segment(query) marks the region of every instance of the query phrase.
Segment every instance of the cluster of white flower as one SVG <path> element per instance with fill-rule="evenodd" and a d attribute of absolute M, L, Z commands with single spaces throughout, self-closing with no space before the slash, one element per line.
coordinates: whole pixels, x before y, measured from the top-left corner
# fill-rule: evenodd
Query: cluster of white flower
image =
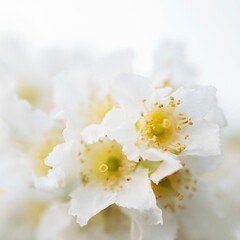
<path fill-rule="evenodd" d="M 215 168 L 221 160 L 220 131 L 225 124 L 225 118 L 217 104 L 216 89 L 210 86 L 199 86 L 193 81 L 194 73 L 187 65 L 180 45 L 164 44 L 156 54 L 154 69 L 149 79 L 135 74 L 133 70 L 134 57 L 132 51 L 122 51 L 103 58 L 90 58 L 83 54 L 56 52 L 42 56 L 15 45 L 11 44 L 1 48 L 0 67 L 0 114 L 1 140 L 0 163 L 0 239 L 48 240 L 75 239 L 130 239 L 134 240 L 213 239 L 227 239 L 219 233 L 217 222 L 222 222 L 209 183 L 199 176 Z M 211 221 L 216 222 L 216 227 L 211 230 L 206 229 Z"/>

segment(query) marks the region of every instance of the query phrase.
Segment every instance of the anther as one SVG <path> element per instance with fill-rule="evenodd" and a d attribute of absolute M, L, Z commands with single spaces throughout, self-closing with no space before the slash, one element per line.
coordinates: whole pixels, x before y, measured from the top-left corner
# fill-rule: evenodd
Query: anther
<path fill-rule="evenodd" d="M 103 173 L 107 171 L 108 170 L 108 166 L 107 165 L 103 163 L 103 164 L 100 165 L 99 170 L 99 171 Z"/>
<path fill-rule="evenodd" d="M 189 135 L 187 133 L 184 137 L 184 139 L 190 138 L 189 137 Z"/>
<path fill-rule="evenodd" d="M 164 120 L 163 118 L 163 123 L 162 124 L 164 128 L 168 129 L 171 125 L 171 123 L 169 119 L 165 118 Z"/>

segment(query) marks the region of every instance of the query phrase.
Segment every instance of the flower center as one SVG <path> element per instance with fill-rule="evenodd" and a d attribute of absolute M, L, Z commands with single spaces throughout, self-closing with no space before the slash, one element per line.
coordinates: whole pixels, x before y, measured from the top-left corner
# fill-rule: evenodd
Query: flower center
<path fill-rule="evenodd" d="M 181 113 L 176 114 L 175 108 L 180 104 L 180 100 L 176 101 L 171 96 L 169 103 L 165 106 L 156 102 L 153 106 L 151 110 L 146 109 L 146 113 L 141 113 L 140 119 L 136 122 L 136 126 L 137 130 L 140 134 L 139 140 L 146 142 L 148 146 L 156 147 L 161 149 L 165 151 L 168 151 L 175 154 L 178 154 L 185 150 L 186 146 L 179 142 L 186 139 L 189 137 L 188 134 L 182 135 L 181 131 L 187 127 L 187 126 L 192 125 L 192 119 L 186 117 Z M 145 101 L 147 100 L 143 100 L 143 105 Z"/>
<path fill-rule="evenodd" d="M 84 145 L 83 152 L 79 153 L 80 158 L 80 162 L 82 166 L 83 171 L 81 173 L 82 179 L 82 183 L 85 184 L 93 180 L 94 181 L 100 182 L 106 187 L 113 188 L 116 186 L 120 186 L 121 181 L 125 179 L 128 180 L 128 174 L 135 169 L 136 163 L 129 161 L 123 153 L 120 145 L 114 141 L 110 140 L 106 138 L 104 138 L 99 141 L 93 144 L 88 144 Z"/>
<path fill-rule="evenodd" d="M 96 96 L 91 97 L 90 102 L 89 100 L 90 104 L 88 107 L 88 109 L 86 112 L 86 116 L 88 116 L 89 122 L 89 124 L 93 124 L 100 123 L 107 113 L 116 105 L 111 96 L 109 95 L 107 95 L 101 98 L 97 98 Z"/>
<path fill-rule="evenodd" d="M 45 164 L 45 160 L 47 156 L 51 153 L 56 145 L 63 143 L 63 138 L 60 129 L 54 129 L 50 131 L 49 135 L 44 141 L 34 148 L 31 149 L 31 152 L 33 156 L 34 161 L 33 163 L 34 171 L 37 176 L 43 176 L 47 174 L 50 167 Z"/>
<path fill-rule="evenodd" d="M 23 81 L 25 82 L 21 83 L 17 90 L 18 97 L 23 100 L 25 100 L 34 105 L 39 101 L 40 95 L 38 87 L 32 83 Z"/>

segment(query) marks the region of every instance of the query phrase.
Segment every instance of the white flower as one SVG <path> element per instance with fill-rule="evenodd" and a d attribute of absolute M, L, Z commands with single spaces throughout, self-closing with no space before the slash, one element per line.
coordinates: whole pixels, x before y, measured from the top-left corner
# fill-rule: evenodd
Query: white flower
<path fill-rule="evenodd" d="M 123 152 L 121 146 L 115 141 L 110 139 L 104 135 L 99 137 L 98 133 L 91 142 L 78 141 L 69 146 L 71 143 L 66 143 L 56 148 L 48 159 L 48 163 L 55 169 L 60 168 L 64 172 L 65 178 L 65 186 L 76 189 L 70 194 L 71 198 L 69 213 L 77 218 L 77 222 L 82 226 L 86 225 L 89 219 L 102 210 L 115 203 L 119 206 L 138 210 L 144 214 L 152 211 L 153 218 L 149 218 L 150 221 L 156 224 L 161 222 L 161 210 L 156 205 L 156 201 L 148 176 L 148 170 L 141 167 L 137 167 L 137 163 L 128 159 Z"/>
<path fill-rule="evenodd" d="M 182 167 L 180 163 L 177 159 L 194 156 L 199 156 L 199 158 L 220 155 L 219 130 L 219 125 L 206 120 L 205 117 L 216 102 L 215 95 L 215 89 L 211 87 L 200 87 L 193 89 L 186 89 L 181 88 L 174 92 L 168 88 L 164 88 L 155 90 L 148 80 L 138 76 L 132 75 L 127 75 L 115 82 L 113 86 L 113 94 L 120 104 L 120 108 L 113 110 L 107 114 L 101 125 L 111 138 L 113 138 L 123 146 L 123 150 L 128 158 L 137 161 L 141 158 L 144 160 L 154 161 L 159 163 L 159 168 L 155 167 L 155 171 L 151 175 L 151 180 L 157 183 L 165 177 L 177 171 Z M 92 131 L 90 127 L 83 131 L 83 135 L 89 135 Z"/>
<path fill-rule="evenodd" d="M 117 105 L 114 98 L 111 93 L 110 86 L 113 80 L 121 73 L 126 72 L 130 72 L 132 68 L 132 52 L 128 51 L 123 51 L 121 52 L 112 54 L 91 64 L 88 66 L 79 65 L 61 74 L 55 78 L 54 93 L 54 98 L 55 108 L 53 112 L 54 116 L 63 120 L 66 121 L 67 127 L 65 131 L 65 137 L 72 136 L 74 135 L 79 137 L 83 128 L 90 124 L 101 122 L 107 112 Z"/>
<path fill-rule="evenodd" d="M 62 131 L 63 127 L 62 124 L 49 118 L 49 116 L 40 110 L 33 110 L 27 102 L 20 100 L 14 95 L 7 92 L 0 94 L 1 101 L 0 106 L 1 107 L 0 114 L 1 121 L 7 133 L 4 144 L 8 150 L 6 151 L 2 151 L 0 155 L 1 162 L 0 163 L 0 171 L 4 172 L 3 176 L 7 176 L 2 179 L 3 185 L 8 185 L 8 182 L 11 182 L 10 175 L 17 175 L 21 181 L 25 179 L 26 185 L 33 183 L 39 187 L 52 187 L 57 184 L 52 176 L 51 178 L 52 173 L 50 167 L 45 164 L 45 160 L 56 145 L 63 142 Z M 48 185 L 45 178 L 49 173 Z M 5 163 L 5 158 L 10 159 Z"/>
<path fill-rule="evenodd" d="M 169 86 L 176 89 L 182 86 L 187 87 L 196 83 L 196 77 L 195 70 L 189 66 L 188 61 L 187 63 L 183 45 L 180 43 L 167 41 L 160 45 L 160 47 L 156 50 L 154 58 L 154 70 L 151 78 L 153 82 L 156 87 L 165 87 Z"/>

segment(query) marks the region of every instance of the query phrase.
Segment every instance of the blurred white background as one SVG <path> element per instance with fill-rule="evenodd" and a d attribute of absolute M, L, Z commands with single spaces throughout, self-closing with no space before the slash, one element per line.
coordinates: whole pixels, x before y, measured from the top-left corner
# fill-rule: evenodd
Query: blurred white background
<path fill-rule="evenodd" d="M 162 40 L 179 40 L 185 44 L 190 63 L 198 69 L 202 83 L 215 85 L 218 89 L 220 104 L 226 112 L 229 124 L 229 129 L 239 128 L 240 114 L 240 0 L 234 0 L 131 0 L 53 0 L 0 0 L 0 37 L 12 36 L 25 40 L 39 48 L 52 47 L 72 48 L 81 44 L 92 49 L 99 49 L 103 52 L 108 52 L 114 49 L 127 47 L 137 51 L 137 69 L 139 73 L 146 73 L 150 70 L 153 52 Z"/>

